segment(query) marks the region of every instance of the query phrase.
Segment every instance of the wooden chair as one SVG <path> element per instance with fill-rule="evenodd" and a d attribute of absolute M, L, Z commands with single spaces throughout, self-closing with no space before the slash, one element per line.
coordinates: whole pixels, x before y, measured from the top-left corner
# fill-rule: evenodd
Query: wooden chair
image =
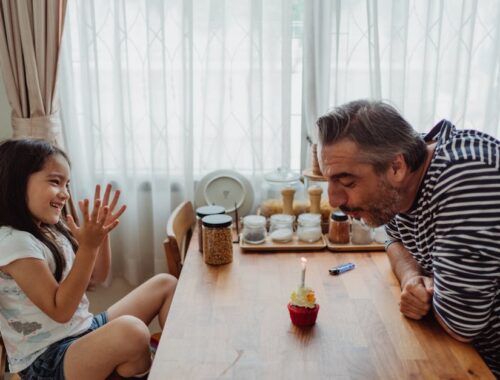
<path fill-rule="evenodd" d="M 0 380 L 3 380 L 5 375 L 6 365 L 7 359 L 6 355 L 6 351 L 4 343 L 2 338 L 0 335 L 0 351 L 1 349 L 0 356 Z"/>
<path fill-rule="evenodd" d="M 168 219 L 166 230 L 167 237 L 163 243 L 168 267 L 169 273 L 178 278 L 180 275 L 186 252 L 190 240 L 196 223 L 196 216 L 191 201 L 185 201 L 176 207 Z"/>
<path fill-rule="evenodd" d="M 6 379 L 15 380 L 20 380 L 20 379 L 19 375 L 12 373 L 6 372 L 7 370 L 7 358 L 5 346 L 2 338 L 0 334 L 0 380 L 8 380 Z"/>

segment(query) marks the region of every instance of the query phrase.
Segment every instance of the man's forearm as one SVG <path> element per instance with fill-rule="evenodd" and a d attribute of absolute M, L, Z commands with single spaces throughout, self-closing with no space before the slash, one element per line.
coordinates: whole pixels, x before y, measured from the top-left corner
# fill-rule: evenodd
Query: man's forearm
<path fill-rule="evenodd" d="M 387 249 L 387 255 L 389 259 L 392 269 L 394 273 L 398 279 L 402 289 L 410 278 L 423 275 L 421 268 L 411 254 L 401 243 L 397 242 L 391 244 Z"/>

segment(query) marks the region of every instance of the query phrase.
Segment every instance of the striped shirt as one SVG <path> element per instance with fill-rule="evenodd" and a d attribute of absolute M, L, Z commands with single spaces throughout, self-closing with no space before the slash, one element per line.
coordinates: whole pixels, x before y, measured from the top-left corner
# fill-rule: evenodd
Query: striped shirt
<path fill-rule="evenodd" d="M 435 311 L 453 332 L 463 337 L 471 339 L 476 348 L 495 375 L 500 378 L 500 142 L 487 134 L 472 130 L 457 130 L 449 121 L 443 120 L 425 137 L 426 141 L 437 140 L 432 160 L 423 181 L 413 207 L 408 213 L 397 215 L 386 227 L 390 242 L 399 241 L 408 249 L 427 275 L 434 276 L 433 306 Z"/>

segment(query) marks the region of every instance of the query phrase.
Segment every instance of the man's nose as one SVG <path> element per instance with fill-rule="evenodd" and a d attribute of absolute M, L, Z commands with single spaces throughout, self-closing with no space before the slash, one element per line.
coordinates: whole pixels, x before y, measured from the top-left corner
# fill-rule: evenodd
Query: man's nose
<path fill-rule="evenodd" d="M 329 201 L 330 205 L 334 208 L 337 208 L 347 203 L 347 196 L 344 190 L 343 190 L 338 186 L 334 185 L 336 184 L 329 183 L 328 186 L 328 191 Z"/>

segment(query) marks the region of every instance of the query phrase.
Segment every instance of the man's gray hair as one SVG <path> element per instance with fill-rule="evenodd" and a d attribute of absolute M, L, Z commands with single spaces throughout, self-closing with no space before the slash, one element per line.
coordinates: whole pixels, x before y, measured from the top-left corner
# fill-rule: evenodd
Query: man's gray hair
<path fill-rule="evenodd" d="M 380 101 L 358 100 L 339 106 L 317 120 L 319 144 L 324 146 L 333 144 L 343 139 L 351 140 L 360 147 L 362 159 L 373 165 L 376 171 L 380 173 L 386 170 L 397 154 L 402 154 L 407 165 L 414 171 L 420 167 L 425 160 L 426 150 L 426 145 L 423 139 L 401 115 L 395 108 L 388 104 Z"/>

